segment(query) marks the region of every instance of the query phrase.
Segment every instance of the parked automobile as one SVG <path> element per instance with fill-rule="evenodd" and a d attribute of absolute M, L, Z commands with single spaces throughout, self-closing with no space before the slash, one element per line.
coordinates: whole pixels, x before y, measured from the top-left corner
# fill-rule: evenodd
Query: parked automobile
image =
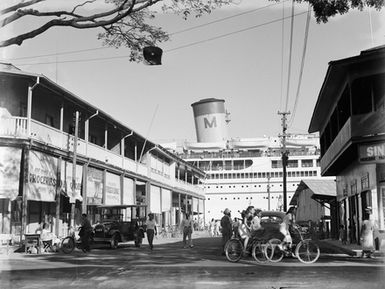
<path fill-rule="evenodd" d="M 262 211 L 261 216 L 261 225 L 264 229 L 263 238 L 268 240 L 269 239 L 276 238 L 282 240 L 284 236 L 283 235 L 280 231 L 280 227 L 282 223 L 285 216 L 285 213 L 280 211 Z"/>
<path fill-rule="evenodd" d="M 134 241 L 136 247 L 140 247 L 141 244 L 144 237 L 147 208 L 145 205 L 122 205 L 120 206 L 100 206 L 101 218 L 100 222 L 94 225 L 94 243 L 102 243 L 109 244 L 112 249 L 117 248 L 119 243 L 122 242 Z"/>

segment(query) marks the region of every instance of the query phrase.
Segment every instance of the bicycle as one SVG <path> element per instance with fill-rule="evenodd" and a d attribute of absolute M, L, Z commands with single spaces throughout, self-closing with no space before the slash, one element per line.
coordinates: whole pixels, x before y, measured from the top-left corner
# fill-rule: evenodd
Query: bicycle
<path fill-rule="evenodd" d="M 70 235 L 62 239 L 60 249 L 66 254 L 70 254 L 75 248 L 75 247 L 84 251 L 82 247 L 82 244 L 81 239 L 77 234 L 77 237 L 73 231 Z M 90 235 L 90 239 L 89 244 L 93 243 L 93 233 Z"/>
<path fill-rule="evenodd" d="M 287 246 L 284 242 L 278 239 L 274 238 L 269 240 L 264 248 L 266 257 L 270 262 L 279 262 L 285 257 L 292 256 L 297 258 L 301 262 L 306 264 L 310 264 L 315 262 L 319 259 L 320 255 L 320 251 L 319 247 L 313 240 L 309 239 L 305 239 L 300 226 L 294 225 L 293 227 L 298 233 L 300 240 L 296 245 Z M 295 246 L 294 252 L 292 251 Z"/>
<path fill-rule="evenodd" d="M 257 238 L 251 238 L 247 245 L 246 250 L 244 250 L 244 244 L 243 240 L 237 238 L 233 238 L 226 242 L 225 249 L 225 254 L 228 261 L 233 262 L 238 262 L 242 257 L 244 251 L 251 253 L 254 260 L 261 264 L 266 262 L 267 260 L 264 247 L 265 247 L 266 240 L 261 239 Z"/>

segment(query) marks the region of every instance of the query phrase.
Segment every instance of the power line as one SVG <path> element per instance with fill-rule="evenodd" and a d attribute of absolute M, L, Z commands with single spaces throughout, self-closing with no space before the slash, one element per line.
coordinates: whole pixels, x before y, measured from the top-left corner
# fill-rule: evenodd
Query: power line
<path fill-rule="evenodd" d="M 291 21 L 290 40 L 289 58 L 288 71 L 287 89 L 286 93 L 285 112 L 287 111 L 289 98 L 290 83 L 291 73 L 291 67 L 292 53 L 293 39 L 294 21 L 294 0 L 292 0 L 292 6 Z"/>
<path fill-rule="evenodd" d="M 297 107 L 299 96 L 302 80 L 303 73 L 305 61 L 306 52 L 307 48 L 307 44 L 309 29 L 311 10 L 310 6 L 309 4 L 308 9 L 306 24 L 305 28 L 304 45 L 302 55 L 300 70 L 299 79 L 297 89 L 294 106 L 292 115 L 289 122 L 290 123 L 289 127 L 292 124 L 294 119 Z"/>
<path fill-rule="evenodd" d="M 199 25 L 188 28 L 175 32 L 174 32 L 169 35 L 174 35 L 186 32 L 193 30 L 213 24 L 221 22 L 237 17 L 252 13 L 274 6 L 279 4 L 279 2 L 271 4 L 262 7 L 256 8 L 252 10 L 244 12 L 230 16 L 226 17 L 216 20 Z M 290 0 L 285 0 L 281 2 L 283 3 L 288 1 Z"/>
<path fill-rule="evenodd" d="M 174 35 L 184 33 L 190 31 L 217 23 L 241 16 L 259 11 L 276 5 L 280 3 L 274 3 L 248 11 L 240 13 L 213 21 L 202 24 L 195 26 L 182 30 L 171 33 L 168 35 Z M 95 48 L 91 48 L 78 50 L 67 51 L 54 53 L 31 56 L 20 57 L 7 59 L 7 61 L 11 61 L 18 60 L 33 58 L 44 57 L 73 54 L 92 51 L 107 49 L 112 48 L 110 47 L 99 47 Z M 283 3 L 288 1 L 290 0 L 285 0 L 281 2 Z"/>
<path fill-rule="evenodd" d="M 166 52 L 170 52 L 193 46 L 207 42 L 208 42 L 233 35 L 243 32 L 258 28 L 264 26 L 278 22 L 289 18 L 302 15 L 308 12 L 299 12 L 299 13 L 286 17 L 273 20 L 249 27 L 232 32 L 224 34 L 210 38 L 182 45 L 178 47 L 163 51 Z M 127 58 L 130 56 L 128 55 L 125 55 L 121 56 L 109 57 L 99 58 L 83 59 L 77 60 L 73 60 L 59 61 L 56 63 L 63 63 L 84 62 L 95 61 L 113 59 L 123 58 Z M 30 65 L 51 64 L 56 62 L 50 61 L 52 62 L 39 62 L 35 63 L 17 64 L 17 65 L 21 66 Z"/>

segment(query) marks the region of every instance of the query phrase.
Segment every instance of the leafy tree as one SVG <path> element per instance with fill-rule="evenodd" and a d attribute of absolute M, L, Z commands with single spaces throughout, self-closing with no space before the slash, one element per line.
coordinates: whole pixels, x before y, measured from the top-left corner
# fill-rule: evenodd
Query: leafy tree
<path fill-rule="evenodd" d="M 14 3 L 0 10 L 0 30 L 23 20 L 27 21 L 32 19 L 39 23 L 37 27 L 0 41 L 0 47 L 5 47 L 13 45 L 21 45 L 25 40 L 33 38 L 45 32 L 52 27 L 71 27 L 77 29 L 101 28 L 102 32 L 98 33 L 98 38 L 104 41 L 104 44 L 115 47 L 125 46 L 129 48 L 131 52 L 130 57 L 133 61 L 141 59 L 142 47 L 167 41 L 169 37 L 167 33 L 160 28 L 150 24 L 152 19 L 156 16 L 156 10 L 149 7 L 156 7 L 158 11 L 170 12 L 180 15 L 186 19 L 192 15 L 198 17 L 224 5 L 231 4 L 235 0 L 63 0 L 62 3 L 66 8 L 57 8 L 58 1 L 42 0 L 7 0 Z M 328 18 L 337 14 L 343 14 L 352 9 L 362 9 L 366 6 L 382 9 L 385 0 L 293 0 L 300 3 L 307 2 L 312 6 L 317 22 L 327 22 Z"/>

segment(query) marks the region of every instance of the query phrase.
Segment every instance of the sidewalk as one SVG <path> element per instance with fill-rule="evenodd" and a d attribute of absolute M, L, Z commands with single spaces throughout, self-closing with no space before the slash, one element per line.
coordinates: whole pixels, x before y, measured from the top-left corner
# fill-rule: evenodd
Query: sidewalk
<path fill-rule="evenodd" d="M 342 244 L 341 241 L 332 239 L 324 239 L 322 240 L 318 240 L 317 242 L 320 247 L 321 253 L 328 254 L 343 254 L 348 255 L 354 257 L 361 257 L 362 251 L 362 249 L 360 245 L 354 244 Z M 383 251 L 375 251 L 373 255 L 375 257 L 385 257 L 385 252 Z"/>

